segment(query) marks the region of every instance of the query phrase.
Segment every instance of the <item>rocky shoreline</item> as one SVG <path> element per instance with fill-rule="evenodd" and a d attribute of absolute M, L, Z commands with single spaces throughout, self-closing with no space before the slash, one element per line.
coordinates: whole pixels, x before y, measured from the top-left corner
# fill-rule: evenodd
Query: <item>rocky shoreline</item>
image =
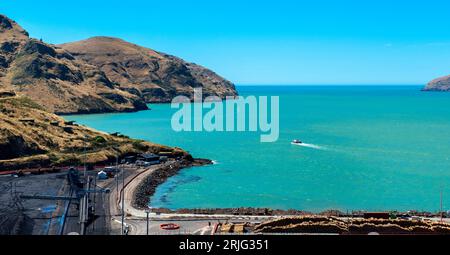
<path fill-rule="evenodd" d="M 185 208 L 174 210 L 166 208 L 152 208 L 152 212 L 167 214 L 187 214 L 210 215 L 236 215 L 259 216 L 294 216 L 317 215 L 324 216 L 349 217 L 363 217 L 367 211 L 362 210 L 345 212 L 338 210 L 327 210 L 316 213 L 308 211 L 293 209 L 288 209 L 286 210 L 280 209 L 249 207 L 241 207 L 237 208 Z M 212 161 L 207 159 L 191 159 L 182 159 L 171 164 L 160 168 L 147 176 L 137 187 L 133 194 L 133 205 L 135 208 L 143 210 L 148 208 L 150 198 L 155 192 L 157 187 L 165 182 L 169 178 L 177 174 L 184 168 L 196 166 L 200 166 L 212 164 Z M 405 212 L 399 211 L 387 211 L 391 214 L 397 217 L 407 216 L 434 217 L 440 217 L 441 213 L 435 213 L 424 211 L 409 211 Z M 447 212 L 442 215 L 448 217 Z"/>
<path fill-rule="evenodd" d="M 207 159 L 187 159 L 183 158 L 183 159 L 176 161 L 173 163 L 166 166 L 160 168 L 149 175 L 140 183 L 134 192 L 133 197 L 133 207 L 140 209 L 146 209 L 148 205 L 150 198 L 155 192 L 157 187 L 163 183 L 169 178 L 177 174 L 181 169 L 189 167 L 207 165 L 212 164 L 212 161 Z"/>
<path fill-rule="evenodd" d="M 315 212 L 293 209 L 285 210 L 281 209 L 261 208 L 245 207 L 241 207 L 237 208 L 192 208 L 194 209 L 187 208 L 172 210 L 165 208 L 156 208 L 152 209 L 152 212 L 169 214 L 188 214 L 211 215 L 221 214 L 226 215 L 258 216 L 298 216 L 313 215 L 324 216 L 347 217 L 364 217 L 364 213 L 367 213 L 371 211 L 367 211 L 361 210 L 349 212 L 344 212 L 337 210 L 328 210 L 320 212 Z M 382 211 L 387 212 L 396 217 L 409 217 L 416 216 L 433 218 L 434 217 L 440 217 L 440 213 L 435 213 L 423 211 L 409 211 L 405 212 L 397 211 Z M 443 217 L 448 217 L 447 213 L 443 213 Z"/>

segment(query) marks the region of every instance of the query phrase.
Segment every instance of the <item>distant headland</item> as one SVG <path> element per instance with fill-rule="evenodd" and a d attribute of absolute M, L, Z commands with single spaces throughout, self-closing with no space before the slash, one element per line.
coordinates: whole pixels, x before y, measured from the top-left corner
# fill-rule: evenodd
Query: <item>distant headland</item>
<path fill-rule="evenodd" d="M 442 77 L 433 80 L 427 84 L 425 88 L 422 90 L 427 91 L 434 91 L 449 92 L 450 90 L 450 75 Z"/>

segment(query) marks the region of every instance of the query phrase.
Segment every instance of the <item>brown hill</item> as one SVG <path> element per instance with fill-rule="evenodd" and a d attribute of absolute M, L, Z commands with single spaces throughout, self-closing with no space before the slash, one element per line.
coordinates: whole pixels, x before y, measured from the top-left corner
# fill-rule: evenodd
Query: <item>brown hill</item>
<path fill-rule="evenodd" d="M 59 45 L 60 47 L 69 52 L 77 59 L 81 59 L 90 64 L 100 68 L 113 83 L 120 88 L 128 91 L 143 98 L 147 102 L 169 102 L 174 96 L 181 95 L 186 95 L 192 98 L 194 87 L 202 87 L 204 96 L 214 95 L 223 98 L 227 96 L 233 96 L 237 95 L 234 85 L 210 70 L 195 64 L 186 62 L 179 58 L 136 45 L 116 38 L 106 37 L 94 37 L 86 40 Z"/>
<path fill-rule="evenodd" d="M 446 76 L 435 79 L 428 83 L 426 87 L 422 90 L 427 91 L 450 91 L 450 75 L 448 76 Z"/>
<path fill-rule="evenodd" d="M 4 15 L 0 15 L 0 92 L 11 91 L 28 97 L 48 110 L 60 114 L 93 113 L 134 111 L 147 109 L 146 102 L 168 102 L 177 95 L 186 95 L 192 98 L 194 87 L 202 87 L 205 96 L 215 95 L 221 98 L 237 95 L 234 85 L 210 70 L 178 58 L 117 39 L 108 37 L 96 37 L 82 41 L 64 44 L 59 46 L 51 45 L 35 39 L 29 38 L 28 33 L 15 22 Z"/>
<path fill-rule="evenodd" d="M 28 37 L 28 33 L 16 23 L 5 16 L 0 15 L 0 91 L 14 91 L 18 94 L 27 96 L 46 109 L 53 112 L 62 114 L 125 111 L 133 111 L 147 109 L 145 103 L 138 97 L 132 94 L 114 87 L 112 83 L 100 69 L 96 67 L 75 59 L 71 54 L 62 49 Z"/>
<path fill-rule="evenodd" d="M 46 111 L 28 98 L 19 96 L 13 96 L 0 98 L 0 153 L 0 170 L 16 169 L 40 166 L 44 167 L 51 166 L 64 166 L 81 163 L 84 159 L 84 149 L 87 153 L 86 159 L 88 163 L 103 163 L 115 161 L 116 156 L 120 157 L 145 152 L 158 153 L 162 151 L 170 152 L 175 156 L 191 158 L 189 154 L 179 149 L 128 138 L 124 136 L 114 136 L 66 121 L 62 118 Z"/>

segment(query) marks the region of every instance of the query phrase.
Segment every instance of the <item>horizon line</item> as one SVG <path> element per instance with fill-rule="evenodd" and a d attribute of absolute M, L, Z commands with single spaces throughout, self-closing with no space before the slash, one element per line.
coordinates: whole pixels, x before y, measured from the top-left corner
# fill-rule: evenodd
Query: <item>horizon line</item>
<path fill-rule="evenodd" d="M 352 84 L 297 84 L 291 83 L 279 84 L 273 83 L 275 84 L 263 83 L 260 84 L 256 83 L 234 83 L 235 86 L 344 86 L 342 87 L 349 86 L 399 86 L 426 86 L 426 84 L 387 84 L 389 83 L 383 84 L 360 84 L 356 83 Z"/>

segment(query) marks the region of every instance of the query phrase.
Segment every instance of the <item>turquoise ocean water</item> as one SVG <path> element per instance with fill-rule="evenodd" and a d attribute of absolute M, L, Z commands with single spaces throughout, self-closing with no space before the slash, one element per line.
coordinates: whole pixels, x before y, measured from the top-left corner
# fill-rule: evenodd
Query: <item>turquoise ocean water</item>
<path fill-rule="evenodd" d="M 443 191 L 444 209 L 450 209 L 450 93 L 420 92 L 420 86 L 272 86 L 256 87 L 239 86 L 239 95 L 276 95 L 280 97 L 280 137 L 276 143 L 260 143 L 260 133 L 246 132 L 174 132 L 171 128 L 170 119 L 175 109 L 171 109 L 169 104 L 149 105 L 153 110 L 131 113 L 68 116 L 64 118 L 107 132 L 120 132 L 132 137 L 183 148 L 197 157 L 208 158 L 217 161 L 215 165 L 185 169 L 158 188 L 151 200 L 152 207 L 182 208 L 237 207 L 243 206 L 287 209 L 292 208 L 317 212 L 328 209 L 353 210 L 421 210 L 438 211 L 440 204 L 440 192 Z M 307 147 L 291 145 L 290 141 L 297 138 L 315 146 Z"/>

